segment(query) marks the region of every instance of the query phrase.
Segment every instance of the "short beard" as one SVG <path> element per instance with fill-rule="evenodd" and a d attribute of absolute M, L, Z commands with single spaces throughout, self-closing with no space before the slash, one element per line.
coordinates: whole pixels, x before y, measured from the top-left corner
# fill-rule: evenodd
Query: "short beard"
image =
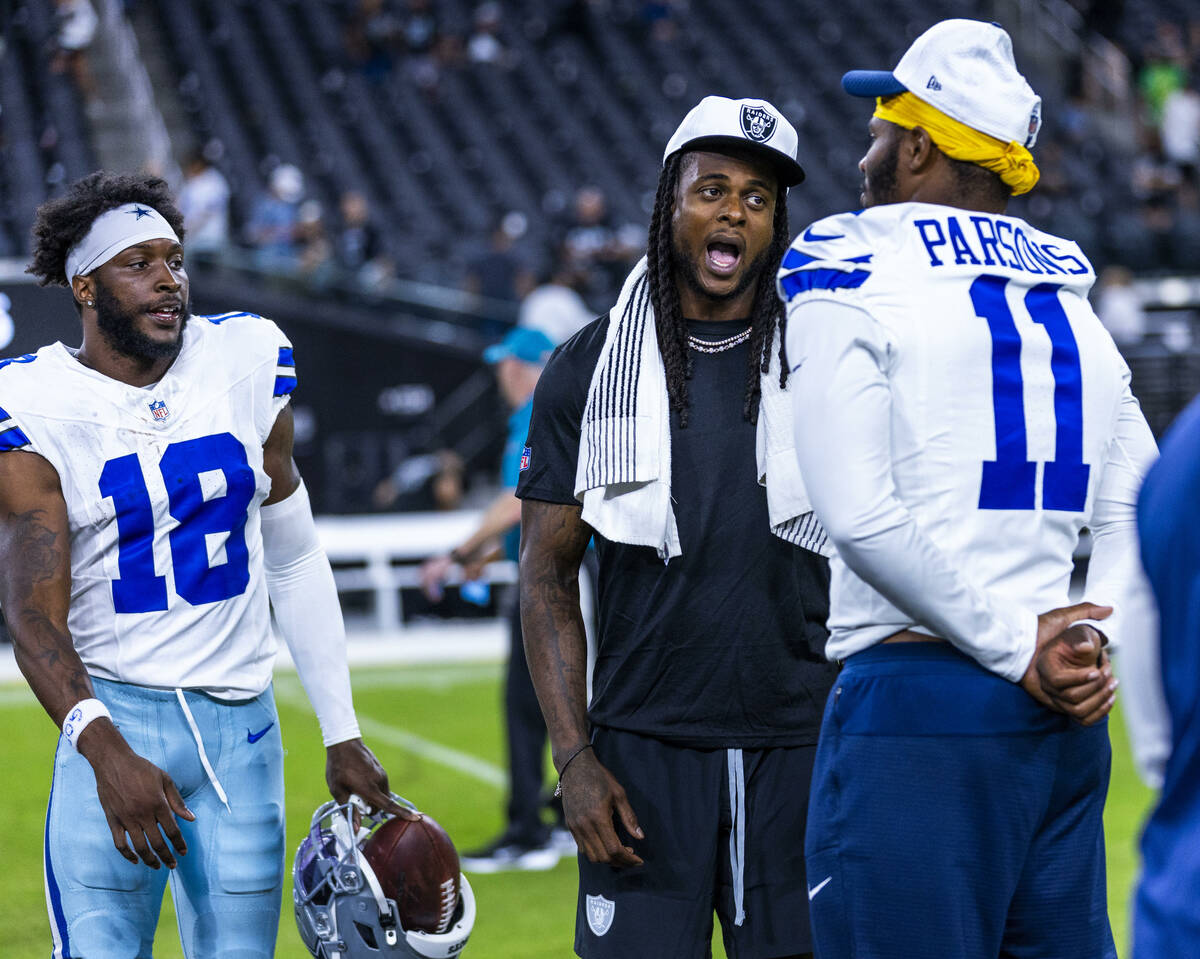
<path fill-rule="evenodd" d="M 757 283 L 760 273 L 765 269 L 771 251 L 769 247 L 752 262 L 735 288 L 725 294 L 714 294 L 702 285 L 698 268 L 680 247 L 677 240 L 672 236 L 672 263 L 675 274 L 682 277 L 684 281 L 692 291 L 712 301 L 721 302 L 735 298 Z"/>
<path fill-rule="evenodd" d="M 864 190 L 865 198 L 868 206 L 886 205 L 898 202 L 898 180 L 897 175 L 900 144 L 898 139 L 893 145 L 893 149 L 887 155 L 882 157 L 874 170 L 869 171 L 869 190 Z"/>
<path fill-rule="evenodd" d="M 118 354 L 147 364 L 160 359 L 177 357 L 182 345 L 182 334 L 190 314 L 190 304 L 184 303 L 181 309 L 181 318 L 179 334 L 174 340 L 162 342 L 152 339 L 136 327 L 137 315 L 125 311 L 113 295 L 104 287 L 97 282 L 94 308 L 97 315 L 97 326 L 106 343 Z"/>

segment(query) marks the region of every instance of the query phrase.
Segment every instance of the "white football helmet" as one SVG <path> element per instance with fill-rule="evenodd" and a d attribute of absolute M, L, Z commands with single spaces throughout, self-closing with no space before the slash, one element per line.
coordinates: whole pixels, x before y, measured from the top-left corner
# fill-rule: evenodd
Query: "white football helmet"
<path fill-rule="evenodd" d="M 363 843 L 385 822 L 394 817 L 389 813 L 370 813 L 356 796 L 346 803 L 326 802 L 315 811 L 309 832 L 297 849 L 293 870 L 295 915 L 301 937 L 311 954 L 318 959 L 446 959 L 460 955 L 473 928 L 476 914 L 474 895 L 466 876 L 460 874 L 460 899 L 447 932 L 436 934 L 403 929 L 396 902 L 385 897 L 378 880 L 362 851 Z M 411 802 L 393 794 L 394 801 L 416 811 Z M 355 827 L 356 813 L 360 824 Z"/>

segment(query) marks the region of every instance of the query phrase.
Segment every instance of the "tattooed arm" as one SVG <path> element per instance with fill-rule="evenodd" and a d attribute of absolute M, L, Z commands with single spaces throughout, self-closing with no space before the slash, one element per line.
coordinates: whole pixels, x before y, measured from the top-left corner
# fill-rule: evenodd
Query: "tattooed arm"
<path fill-rule="evenodd" d="M 555 768 L 560 771 L 565 819 L 582 851 L 593 861 L 618 866 L 641 865 L 642 859 L 616 833 L 614 814 L 633 838 L 644 838 L 623 788 L 585 745 L 589 742 L 586 693 L 587 649 L 578 588 L 578 570 L 593 530 L 581 519 L 581 507 L 527 499 L 523 501 L 520 564 L 521 621 L 527 660 L 549 733 Z"/>
<path fill-rule="evenodd" d="M 17 663 L 45 710 L 60 728 L 69 710 L 81 700 L 94 697 L 93 685 L 74 647 L 67 626 L 71 580 L 68 513 L 57 473 L 48 461 L 33 452 L 13 451 L 0 454 L 0 601 L 12 639 Z M 194 820 L 168 775 L 135 753 L 109 719 L 98 718 L 79 735 L 78 748 L 96 772 L 98 797 L 107 817 L 115 846 L 127 860 L 158 868 L 159 860 L 173 868 L 176 862 L 160 832 L 160 825 L 181 855 L 187 850 L 172 813 Z"/>

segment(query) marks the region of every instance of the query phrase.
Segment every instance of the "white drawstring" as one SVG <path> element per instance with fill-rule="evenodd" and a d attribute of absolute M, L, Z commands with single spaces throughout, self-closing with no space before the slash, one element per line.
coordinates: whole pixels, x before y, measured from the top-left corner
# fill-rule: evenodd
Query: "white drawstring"
<path fill-rule="evenodd" d="M 207 756 L 200 732 L 188 705 L 182 688 L 175 688 L 177 698 L 196 743 L 200 760 L 205 771 L 219 799 L 226 807 L 227 811 L 231 811 L 226 793 L 221 785 Z"/>
<path fill-rule="evenodd" d="M 727 754 L 731 824 L 729 845 L 735 910 L 734 925 L 740 927 L 745 920 L 744 903 L 745 834 L 745 790 L 743 754 L 741 749 L 728 749 Z"/>

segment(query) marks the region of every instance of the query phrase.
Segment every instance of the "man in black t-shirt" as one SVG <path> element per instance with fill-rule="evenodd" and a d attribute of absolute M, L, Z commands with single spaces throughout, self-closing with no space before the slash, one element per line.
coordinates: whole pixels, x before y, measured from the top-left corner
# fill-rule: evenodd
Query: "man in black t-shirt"
<path fill-rule="evenodd" d="M 581 957 L 708 956 L 715 908 L 730 956 L 791 957 L 811 954 L 803 849 L 809 782 L 822 709 L 837 668 L 824 660 L 828 598 L 828 547 L 796 473 L 780 326 L 783 318 L 772 280 L 788 241 L 785 191 L 804 177 L 795 159 L 797 133 L 769 102 L 708 97 L 689 113 L 666 148 L 646 258 L 633 270 L 615 307 L 557 350 L 538 383 L 517 493 L 522 500 L 521 605 L 527 657 L 550 734 L 566 818 L 581 850 L 575 949 Z M 587 692 L 587 654 L 577 592 L 579 562 L 594 535 L 599 562 L 599 621 L 590 703 Z"/>

